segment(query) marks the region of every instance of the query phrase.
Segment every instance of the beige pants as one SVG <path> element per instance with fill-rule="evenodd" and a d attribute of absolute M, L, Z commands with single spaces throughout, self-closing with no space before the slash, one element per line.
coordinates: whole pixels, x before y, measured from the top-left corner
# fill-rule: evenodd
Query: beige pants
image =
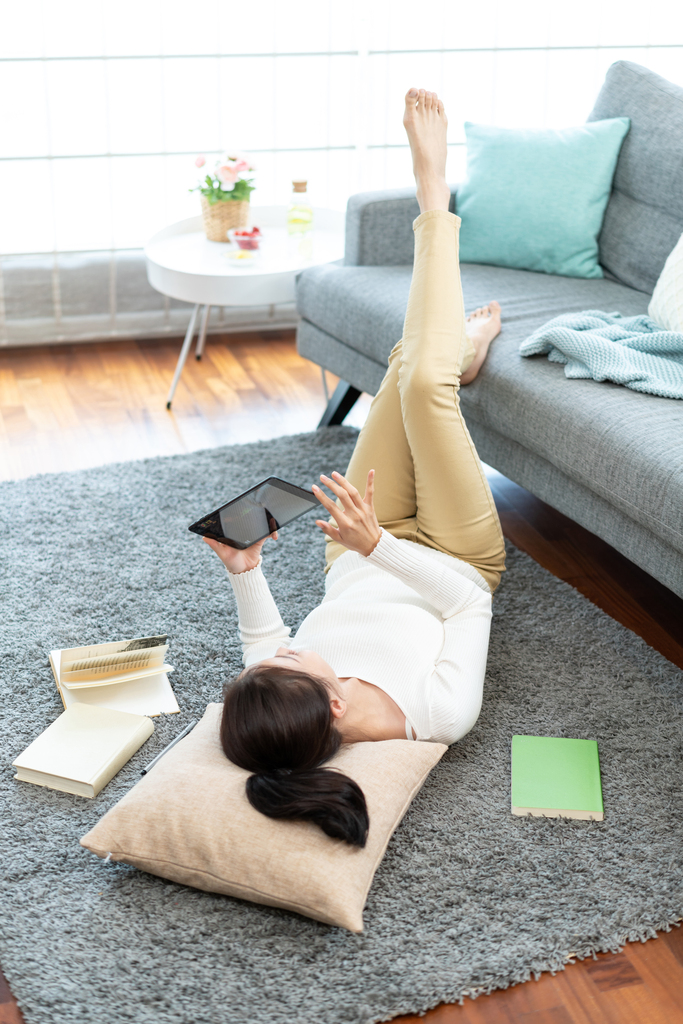
<path fill-rule="evenodd" d="M 402 338 L 391 353 L 388 369 L 360 434 L 345 476 L 364 494 L 369 469 L 375 468 L 375 506 L 379 524 L 398 538 L 405 538 L 454 556 L 473 565 L 487 581 L 493 592 L 505 567 L 504 541 L 493 499 L 472 440 L 461 413 L 459 399 L 460 374 L 471 362 L 475 352 L 466 334 L 458 255 L 459 217 L 444 211 L 429 211 L 416 218 L 414 267 Z M 341 544 L 327 539 L 326 560 L 328 568 L 346 550 Z"/>

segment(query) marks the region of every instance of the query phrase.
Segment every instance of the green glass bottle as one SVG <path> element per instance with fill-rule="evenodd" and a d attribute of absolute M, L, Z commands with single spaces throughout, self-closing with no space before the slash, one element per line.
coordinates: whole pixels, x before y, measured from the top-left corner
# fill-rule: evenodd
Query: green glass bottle
<path fill-rule="evenodd" d="M 294 180 L 293 185 L 293 192 L 287 213 L 287 230 L 290 235 L 301 235 L 310 232 L 313 226 L 313 210 L 307 194 L 307 180 Z"/>

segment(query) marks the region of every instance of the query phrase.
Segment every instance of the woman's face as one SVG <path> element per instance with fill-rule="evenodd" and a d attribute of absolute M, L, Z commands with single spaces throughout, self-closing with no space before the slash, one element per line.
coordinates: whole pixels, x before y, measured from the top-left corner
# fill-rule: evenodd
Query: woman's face
<path fill-rule="evenodd" d="M 327 682 L 336 690 L 339 685 L 339 679 L 329 664 L 319 655 L 313 651 L 305 649 L 293 650 L 287 647 L 280 647 L 273 658 L 265 659 L 261 664 L 277 666 L 297 670 L 322 679 Z"/>

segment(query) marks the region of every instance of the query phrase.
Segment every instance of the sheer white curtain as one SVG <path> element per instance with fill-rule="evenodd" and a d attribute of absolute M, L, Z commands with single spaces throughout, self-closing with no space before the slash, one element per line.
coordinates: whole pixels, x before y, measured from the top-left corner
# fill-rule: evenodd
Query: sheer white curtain
<path fill-rule="evenodd" d="M 147 286 L 140 247 L 158 227 L 198 212 L 198 196 L 188 191 L 199 179 L 193 157 L 235 147 L 251 154 L 258 168 L 254 205 L 287 202 L 293 176 L 307 176 L 315 204 L 342 209 L 352 192 L 410 185 L 410 162 L 401 124 L 402 96 L 411 83 L 437 89 L 444 97 L 451 121 L 450 180 L 461 179 L 465 164 L 463 120 L 530 127 L 581 123 L 589 112 L 608 66 L 616 59 L 634 60 L 683 85 L 683 9 L 664 0 L 646 4 L 613 0 L 575 0 L 571 4 L 541 0 L 426 0 L 418 5 L 400 0 L 300 0 L 295 4 L 266 0 L 200 5 L 183 0 L 39 0 L 30 5 L 18 0 L 0 0 L 0 344 L 177 331 L 187 317 L 182 304 L 165 301 Z M 263 311 L 233 311 L 223 324 L 265 323 Z"/>

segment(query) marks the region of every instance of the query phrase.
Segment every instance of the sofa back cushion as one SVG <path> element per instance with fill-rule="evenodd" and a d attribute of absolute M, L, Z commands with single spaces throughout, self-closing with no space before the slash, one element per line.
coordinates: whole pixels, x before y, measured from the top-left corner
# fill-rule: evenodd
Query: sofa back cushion
<path fill-rule="evenodd" d="M 641 66 L 627 61 L 618 61 L 610 67 L 588 122 L 618 117 L 630 117 L 631 127 L 619 154 L 611 195 L 599 238 L 600 264 L 617 280 L 641 291 L 652 292 L 668 257 L 683 231 L 683 89 Z"/>

